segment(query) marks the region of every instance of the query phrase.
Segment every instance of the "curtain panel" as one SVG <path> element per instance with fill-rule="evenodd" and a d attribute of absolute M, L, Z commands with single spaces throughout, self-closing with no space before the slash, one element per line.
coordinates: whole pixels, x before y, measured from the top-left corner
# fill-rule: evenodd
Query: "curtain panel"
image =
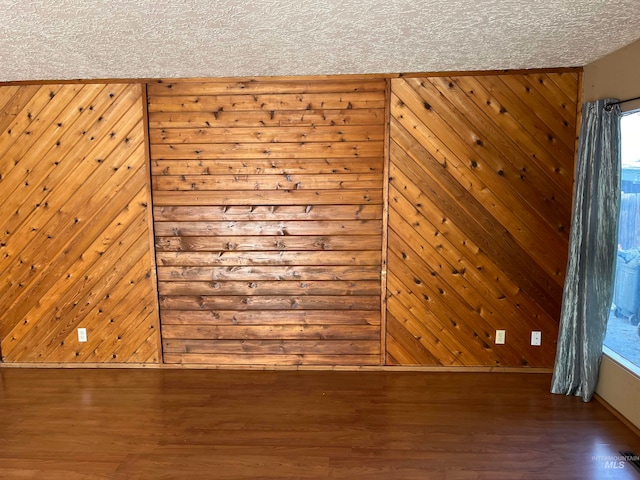
<path fill-rule="evenodd" d="M 615 99 L 603 99 L 593 102 L 584 103 L 582 111 L 582 124 L 580 133 L 575 176 L 574 198 L 567 270 L 563 294 L 558 343 L 551 389 L 552 393 L 580 396 L 586 402 L 592 399 L 597 383 L 603 343 L 613 292 L 617 246 L 618 224 L 620 201 L 620 110 L 618 106 L 606 107 Z"/>

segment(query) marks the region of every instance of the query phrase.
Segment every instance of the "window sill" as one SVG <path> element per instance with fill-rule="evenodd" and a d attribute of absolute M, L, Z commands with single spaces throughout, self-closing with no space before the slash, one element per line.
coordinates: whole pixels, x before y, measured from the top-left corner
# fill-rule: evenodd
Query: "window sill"
<path fill-rule="evenodd" d="M 614 362 L 618 364 L 623 368 L 636 377 L 640 380 L 640 366 L 637 365 L 626 359 L 607 347 L 608 346 L 603 345 L 603 354 L 610 358 Z"/>

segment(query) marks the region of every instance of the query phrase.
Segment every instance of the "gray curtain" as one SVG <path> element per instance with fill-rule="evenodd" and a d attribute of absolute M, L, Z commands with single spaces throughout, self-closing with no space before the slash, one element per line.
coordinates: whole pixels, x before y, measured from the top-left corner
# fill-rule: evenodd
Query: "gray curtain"
<path fill-rule="evenodd" d="M 617 246 L 618 219 L 620 202 L 620 107 L 604 108 L 615 99 L 606 99 L 583 104 L 582 125 L 579 139 L 568 263 L 563 296 L 558 343 L 551 391 L 555 393 L 580 396 L 586 402 L 591 400 L 597 383 L 603 343 L 613 292 Z"/>

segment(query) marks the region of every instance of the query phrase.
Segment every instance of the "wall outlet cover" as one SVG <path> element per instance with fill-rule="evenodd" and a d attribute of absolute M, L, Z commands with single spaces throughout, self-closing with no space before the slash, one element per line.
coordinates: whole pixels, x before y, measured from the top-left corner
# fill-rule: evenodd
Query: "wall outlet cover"
<path fill-rule="evenodd" d="M 78 341 L 81 342 L 87 342 L 87 335 L 86 328 L 78 328 Z"/>
<path fill-rule="evenodd" d="M 531 345 L 534 346 L 540 346 L 541 344 L 541 332 L 539 331 L 532 331 L 531 338 Z"/>

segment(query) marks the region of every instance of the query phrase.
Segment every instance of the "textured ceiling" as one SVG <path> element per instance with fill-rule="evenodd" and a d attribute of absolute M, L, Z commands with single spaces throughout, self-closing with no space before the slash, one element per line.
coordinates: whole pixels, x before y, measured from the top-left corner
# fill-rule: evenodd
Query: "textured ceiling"
<path fill-rule="evenodd" d="M 0 0 L 0 81 L 54 79 L 253 76 L 438 71 L 582 66 L 640 38 L 640 0 L 236 0 L 201 1 L 191 0 Z"/>

